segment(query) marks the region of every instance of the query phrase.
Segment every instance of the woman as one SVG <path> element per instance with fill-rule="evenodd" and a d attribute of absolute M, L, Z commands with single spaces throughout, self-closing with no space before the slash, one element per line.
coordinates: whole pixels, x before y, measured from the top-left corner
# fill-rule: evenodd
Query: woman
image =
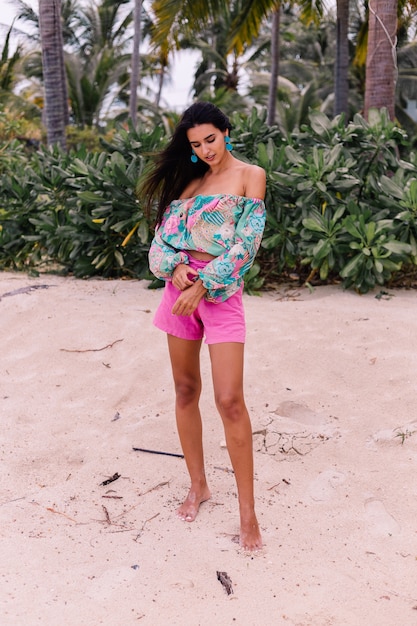
<path fill-rule="evenodd" d="M 159 156 L 143 187 L 149 209 L 154 200 L 158 199 L 155 235 L 149 253 L 150 269 L 154 275 L 166 281 L 163 297 L 154 319 L 154 324 L 166 332 L 176 394 L 176 416 L 178 432 L 191 482 L 187 497 L 176 513 L 182 520 L 191 522 L 196 518 L 200 505 L 211 497 L 204 466 L 201 417 L 199 407 L 201 384 L 199 355 L 203 336 L 209 348 L 216 405 L 223 422 L 227 445 L 237 484 L 240 515 L 240 544 L 244 549 L 253 551 L 263 547 L 254 504 L 252 431 L 243 391 L 243 372 L 245 324 L 242 302 L 243 276 L 250 268 L 260 244 L 265 222 L 264 200 L 266 180 L 264 169 L 237 160 L 231 153 L 230 131 L 231 125 L 227 117 L 211 103 L 197 102 L 185 111 L 167 147 Z"/>

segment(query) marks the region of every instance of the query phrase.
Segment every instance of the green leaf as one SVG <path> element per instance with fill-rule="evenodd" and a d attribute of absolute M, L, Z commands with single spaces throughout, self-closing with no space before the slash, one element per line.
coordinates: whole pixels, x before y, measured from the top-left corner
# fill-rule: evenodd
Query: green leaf
<path fill-rule="evenodd" d="M 149 236 L 149 228 L 148 224 L 146 220 L 142 219 L 139 226 L 138 230 L 138 234 L 139 238 L 144 245 L 148 240 Z"/>
<path fill-rule="evenodd" d="M 83 191 L 78 194 L 81 199 L 87 203 L 90 203 L 103 204 L 104 202 L 103 196 L 90 191 Z"/>
<path fill-rule="evenodd" d="M 319 135 L 321 136 L 330 132 L 331 128 L 331 122 L 325 114 L 318 111 L 314 111 L 314 112 L 310 114 L 310 121 L 312 129 Z"/>
<path fill-rule="evenodd" d="M 75 158 L 72 164 L 72 169 L 75 173 L 84 175 L 88 175 L 89 174 L 89 170 L 87 166 L 81 159 L 77 158 Z"/>
<path fill-rule="evenodd" d="M 340 272 L 340 276 L 343 278 L 353 277 L 359 269 L 363 262 L 363 257 L 360 253 L 354 257 L 344 266 Z"/>
<path fill-rule="evenodd" d="M 124 258 L 122 254 L 119 250 L 115 250 L 114 252 L 114 256 L 119 266 L 122 267 L 124 264 Z"/>
<path fill-rule="evenodd" d="M 306 163 L 305 159 L 291 146 L 286 146 L 285 151 L 286 156 L 290 162 L 296 165 L 305 165 Z"/>
<path fill-rule="evenodd" d="M 383 247 L 393 253 L 401 255 L 406 255 L 411 253 L 412 248 L 410 244 L 404 242 L 394 241 L 389 241 L 382 244 L 382 248 Z"/>

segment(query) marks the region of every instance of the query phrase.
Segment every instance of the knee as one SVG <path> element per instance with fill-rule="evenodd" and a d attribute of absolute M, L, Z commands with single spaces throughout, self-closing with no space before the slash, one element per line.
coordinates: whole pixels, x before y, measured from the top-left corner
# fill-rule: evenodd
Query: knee
<path fill-rule="evenodd" d="M 240 422 L 246 415 L 246 408 L 243 399 L 240 394 L 229 392 L 231 393 L 218 394 L 216 397 L 216 405 L 223 420 L 230 422 Z"/>
<path fill-rule="evenodd" d="M 181 381 L 177 381 L 175 386 L 176 398 L 177 404 L 182 408 L 186 407 L 198 401 L 200 393 L 200 385 L 197 381 L 187 380 L 183 380 Z"/>

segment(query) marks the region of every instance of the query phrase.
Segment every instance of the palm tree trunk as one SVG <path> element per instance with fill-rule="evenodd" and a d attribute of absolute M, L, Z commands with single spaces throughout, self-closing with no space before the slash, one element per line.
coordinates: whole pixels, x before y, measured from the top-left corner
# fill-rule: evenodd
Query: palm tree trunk
<path fill-rule="evenodd" d="M 335 90 L 334 115 L 336 116 L 341 113 L 345 113 L 346 119 L 346 123 L 348 118 L 348 75 L 349 59 L 348 36 L 349 6 L 349 0 L 336 0 L 337 7 L 336 28 L 336 54 L 334 78 Z"/>
<path fill-rule="evenodd" d="M 267 124 L 271 126 L 275 123 L 277 94 L 279 70 L 280 25 L 280 4 L 273 14 L 271 36 L 271 74 L 269 87 L 268 104 Z"/>
<path fill-rule="evenodd" d="M 365 97 L 364 115 L 367 119 L 370 108 L 380 109 L 386 107 L 392 121 L 395 116 L 395 91 L 397 75 L 396 54 L 397 8 L 397 0 L 370 0 L 369 5 L 369 25 L 366 70 Z"/>
<path fill-rule="evenodd" d="M 43 79 L 44 79 L 47 137 L 48 144 L 58 144 L 65 148 L 66 144 L 65 128 L 68 120 L 68 107 L 62 39 L 61 12 L 61 0 L 39 0 L 39 20 L 42 50 Z"/>
<path fill-rule="evenodd" d="M 160 106 L 160 102 L 162 94 L 162 90 L 164 85 L 165 73 L 165 66 L 161 64 L 161 67 L 159 72 L 158 81 L 158 87 L 156 96 L 155 100 L 155 104 L 158 108 Z"/>
<path fill-rule="evenodd" d="M 141 24 L 142 0 L 135 0 L 134 15 L 134 34 L 132 58 L 130 86 L 130 115 L 133 125 L 136 126 L 137 122 L 137 91 L 139 82 L 140 70 L 140 56 L 139 52 L 141 40 Z"/>

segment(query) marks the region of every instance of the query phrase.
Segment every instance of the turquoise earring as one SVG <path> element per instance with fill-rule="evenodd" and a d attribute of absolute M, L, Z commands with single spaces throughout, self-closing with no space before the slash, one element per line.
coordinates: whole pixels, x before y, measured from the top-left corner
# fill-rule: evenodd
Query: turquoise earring
<path fill-rule="evenodd" d="M 230 152 L 233 150 L 233 145 L 231 144 L 231 140 L 229 136 L 227 135 L 226 134 L 224 138 L 226 146 L 226 150 Z"/>
<path fill-rule="evenodd" d="M 192 152 L 192 153 L 190 158 L 192 163 L 194 163 L 194 164 L 198 162 L 198 158 L 193 149 Z"/>

